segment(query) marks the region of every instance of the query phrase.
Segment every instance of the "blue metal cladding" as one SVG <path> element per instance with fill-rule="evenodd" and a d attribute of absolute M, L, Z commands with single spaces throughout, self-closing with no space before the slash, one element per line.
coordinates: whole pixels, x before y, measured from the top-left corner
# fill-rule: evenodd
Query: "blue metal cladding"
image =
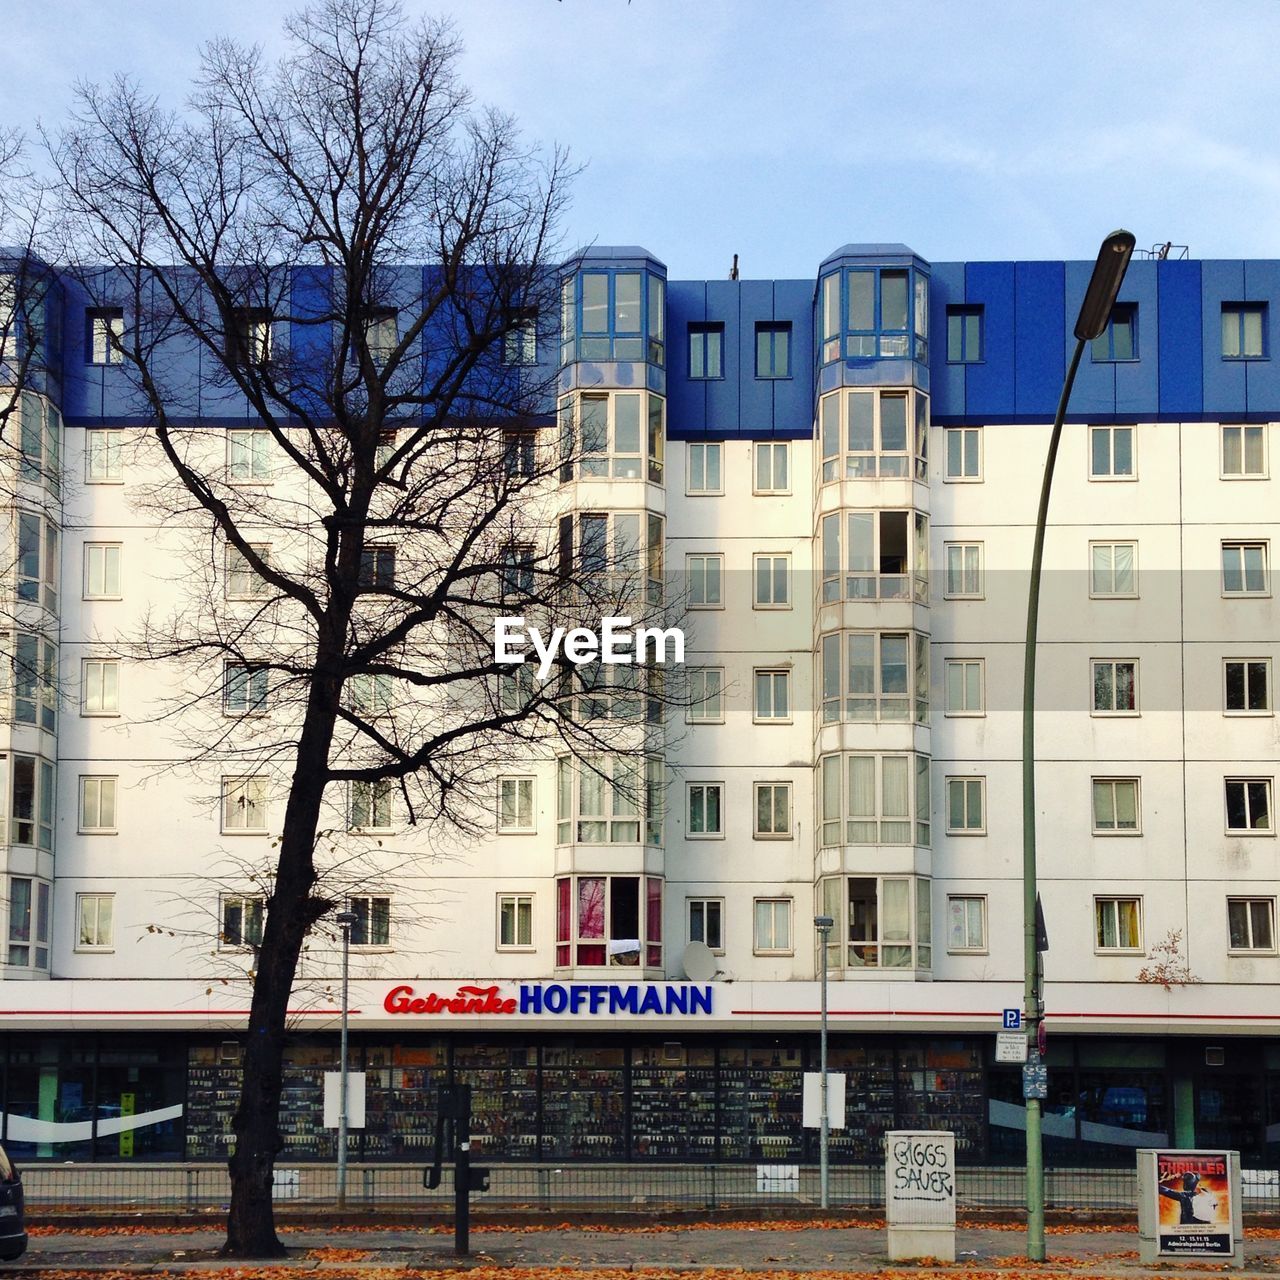
<path fill-rule="evenodd" d="M 1222 303 L 1245 300 L 1244 262 L 1240 261 L 1206 261 L 1202 264 L 1202 341 L 1204 380 L 1204 412 L 1213 415 L 1241 414 L 1247 411 L 1246 388 L 1246 361 L 1222 358 L 1221 336 L 1222 330 Z"/>
<path fill-rule="evenodd" d="M 1067 329 L 1065 307 L 1065 262 L 1020 262 L 1014 264 L 1015 286 L 1015 337 L 1014 344 L 1015 414 L 1019 417 L 1037 419 L 1054 415 L 1065 372 L 1065 336 Z"/>
<path fill-rule="evenodd" d="M 1244 299 L 1256 301 L 1269 301 L 1268 314 L 1264 320 L 1264 358 L 1244 361 L 1246 384 L 1246 412 L 1251 416 L 1273 416 L 1280 401 L 1280 364 L 1275 357 L 1274 332 L 1268 332 L 1277 320 L 1280 306 L 1280 262 L 1273 260 L 1246 260 L 1244 264 Z"/>
<path fill-rule="evenodd" d="M 812 373 L 815 360 L 813 312 L 814 282 L 781 280 L 773 284 L 773 319 L 791 322 L 791 376 L 787 379 L 772 380 L 770 384 L 773 400 L 772 431 L 776 437 L 807 438 L 813 433 L 814 402 Z"/>
<path fill-rule="evenodd" d="M 969 419 L 996 421 L 1008 420 L 1016 411 L 1015 344 L 1017 329 L 1015 264 L 1010 262 L 964 264 L 964 303 L 983 306 L 983 361 L 965 367 L 965 397 L 962 415 Z M 936 403 L 932 413 L 940 417 Z M 945 345 L 941 356 L 945 361 Z"/>
<path fill-rule="evenodd" d="M 732 438 L 745 435 L 742 413 L 742 382 L 754 374 L 754 362 L 744 365 L 741 350 L 741 282 L 722 280 L 708 282 L 706 286 L 706 321 L 713 324 L 723 324 L 722 377 L 706 381 L 707 413 L 707 428 L 715 437 Z"/>
<path fill-rule="evenodd" d="M 701 438 L 709 435 L 706 380 L 690 379 L 688 363 L 688 325 L 706 322 L 706 283 L 699 281 L 669 281 L 667 290 L 668 437 L 674 439 Z"/>
<path fill-rule="evenodd" d="M 1165 261 L 1155 263 L 1158 288 L 1157 330 L 1142 339 L 1145 351 L 1157 351 L 1159 379 L 1157 402 L 1161 416 L 1196 418 L 1202 414 L 1204 407 L 1204 359 L 1212 353 L 1203 350 L 1201 324 L 1202 281 L 1201 262 L 1194 260 Z"/>
<path fill-rule="evenodd" d="M 963 264 L 952 263 L 933 266 L 930 282 L 930 308 L 929 339 L 931 358 L 931 412 L 933 416 L 963 416 L 965 410 L 968 365 L 948 363 L 948 307 L 967 303 L 965 292 L 965 268 Z"/>
<path fill-rule="evenodd" d="M 1149 416 L 1151 406 L 1159 406 L 1159 376 L 1160 372 L 1158 287 L 1157 262 L 1141 261 L 1130 264 L 1118 301 L 1135 305 L 1136 322 L 1136 360 L 1114 362 L 1114 413 L 1119 418 Z M 1070 318 L 1070 326 L 1074 328 L 1074 313 Z"/>

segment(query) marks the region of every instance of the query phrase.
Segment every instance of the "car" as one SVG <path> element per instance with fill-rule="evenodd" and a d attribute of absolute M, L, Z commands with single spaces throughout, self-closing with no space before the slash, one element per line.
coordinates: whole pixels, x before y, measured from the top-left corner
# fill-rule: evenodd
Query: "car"
<path fill-rule="evenodd" d="M 9 1262 L 17 1259 L 25 1252 L 28 1240 L 24 1223 L 24 1196 L 21 1177 L 2 1146 L 0 1146 L 0 1261 Z"/>

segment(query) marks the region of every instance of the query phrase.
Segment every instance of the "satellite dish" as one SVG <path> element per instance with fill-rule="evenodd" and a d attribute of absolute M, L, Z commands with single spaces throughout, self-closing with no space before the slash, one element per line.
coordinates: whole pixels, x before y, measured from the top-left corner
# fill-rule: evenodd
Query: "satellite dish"
<path fill-rule="evenodd" d="M 717 959 L 711 950 L 704 942 L 692 941 L 685 947 L 682 958 L 684 971 L 689 980 L 704 982 L 712 980 L 718 971 Z"/>

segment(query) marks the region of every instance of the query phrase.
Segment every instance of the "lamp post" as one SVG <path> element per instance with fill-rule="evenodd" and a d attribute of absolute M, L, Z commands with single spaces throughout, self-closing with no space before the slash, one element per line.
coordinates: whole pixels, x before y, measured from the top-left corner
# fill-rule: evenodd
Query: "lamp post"
<path fill-rule="evenodd" d="M 829 933 L 835 922 L 831 916 L 815 916 L 814 924 L 819 933 L 821 958 L 820 1015 L 820 1208 L 829 1208 L 829 1122 L 827 1062 L 828 1008 L 827 991 L 828 969 L 827 949 Z"/>
<path fill-rule="evenodd" d="M 1035 692 L 1038 616 L 1044 537 L 1053 475 L 1063 422 L 1085 343 L 1104 333 L 1136 242 L 1132 233 L 1120 229 L 1103 241 L 1074 327 L 1076 343 L 1063 384 L 1052 429 L 1041 486 L 1030 573 L 1024 663 L 1022 740 L 1024 993 L 1029 1064 L 1040 1064 L 1039 1032 L 1043 1011 L 1037 920 L 1037 886 L 1035 809 Z M 1026 1098 L 1026 1168 L 1028 1224 L 1027 1257 L 1035 1262 L 1045 1259 L 1044 1220 L 1044 1182 L 1041 1099 Z"/>
<path fill-rule="evenodd" d="M 342 970 L 340 1060 L 340 1090 L 338 1128 L 337 1178 L 337 1206 L 339 1210 L 346 1210 L 346 1184 L 348 1148 L 348 1017 L 349 995 L 349 953 L 351 928 L 359 921 L 356 913 L 348 909 L 336 914 L 336 920 L 342 932 Z"/>

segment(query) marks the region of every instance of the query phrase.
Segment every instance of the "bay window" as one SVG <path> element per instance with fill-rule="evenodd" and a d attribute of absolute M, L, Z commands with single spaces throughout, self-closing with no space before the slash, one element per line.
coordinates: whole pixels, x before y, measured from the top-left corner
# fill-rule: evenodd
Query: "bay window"
<path fill-rule="evenodd" d="M 575 842 L 594 844 L 643 843 L 656 846 L 662 843 L 664 789 L 663 763 L 658 757 L 626 757 L 619 755 L 601 755 L 578 759 L 560 757 L 557 761 L 557 843 L 564 844 Z"/>
<path fill-rule="evenodd" d="M 579 478 L 639 479 L 643 477 L 658 485 L 663 482 L 665 443 L 665 400 L 652 393 L 622 392 L 586 393 L 560 401 L 560 482 L 573 480 L 575 464 Z"/>
<path fill-rule="evenodd" d="M 826 877 L 819 882 L 819 899 L 823 912 L 836 922 L 829 935 L 827 960 L 829 967 L 855 969 L 931 969 L 931 881 L 927 878 L 908 875 L 861 875 Z"/>
<path fill-rule="evenodd" d="M 51 887 L 48 882 L 25 877 L 10 877 L 8 884 L 8 939 L 7 962 L 9 966 L 48 969 L 51 925 Z"/>
<path fill-rule="evenodd" d="M 928 277 L 922 272 L 901 267 L 860 266 L 832 272 L 822 278 L 820 311 L 822 360 L 824 364 L 841 359 L 858 359 L 895 357 L 928 360 Z"/>
<path fill-rule="evenodd" d="M 635 269 L 588 269 L 563 281 L 561 296 L 562 336 L 562 363 L 567 364 L 579 359 L 586 361 L 647 361 L 661 367 L 665 360 L 665 280 L 659 275 Z"/>
<path fill-rule="evenodd" d="M 664 519 L 658 515 L 643 512 L 607 511 L 560 516 L 558 528 L 558 575 L 565 583 L 598 582 L 607 575 L 611 589 L 621 598 L 640 595 L 642 582 L 645 597 L 651 604 L 661 600 L 664 586 Z"/>
<path fill-rule="evenodd" d="M 912 600 L 926 604 L 928 597 L 928 517 L 922 513 L 904 510 L 853 510 L 823 516 L 821 526 L 822 603 L 844 600 Z"/>
<path fill-rule="evenodd" d="M 919 391 L 858 388 L 831 392 L 822 397 L 819 411 L 822 484 L 844 479 L 913 478 L 924 481 L 927 477 L 928 397 Z"/>
<path fill-rule="evenodd" d="M 928 638 L 918 633 L 839 632 L 823 635 L 821 656 L 822 717 L 824 724 L 842 721 L 888 721 L 928 723 Z"/>
<path fill-rule="evenodd" d="M 661 877 L 637 875 L 575 875 L 556 878 L 556 967 L 626 966 L 656 968 L 662 966 L 662 905 L 663 883 Z"/>
<path fill-rule="evenodd" d="M 930 846 L 929 756 L 913 753 L 873 753 L 851 752 L 823 756 L 819 763 L 820 844 L 826 848 L 841 845 L 870 844 Z"/>

